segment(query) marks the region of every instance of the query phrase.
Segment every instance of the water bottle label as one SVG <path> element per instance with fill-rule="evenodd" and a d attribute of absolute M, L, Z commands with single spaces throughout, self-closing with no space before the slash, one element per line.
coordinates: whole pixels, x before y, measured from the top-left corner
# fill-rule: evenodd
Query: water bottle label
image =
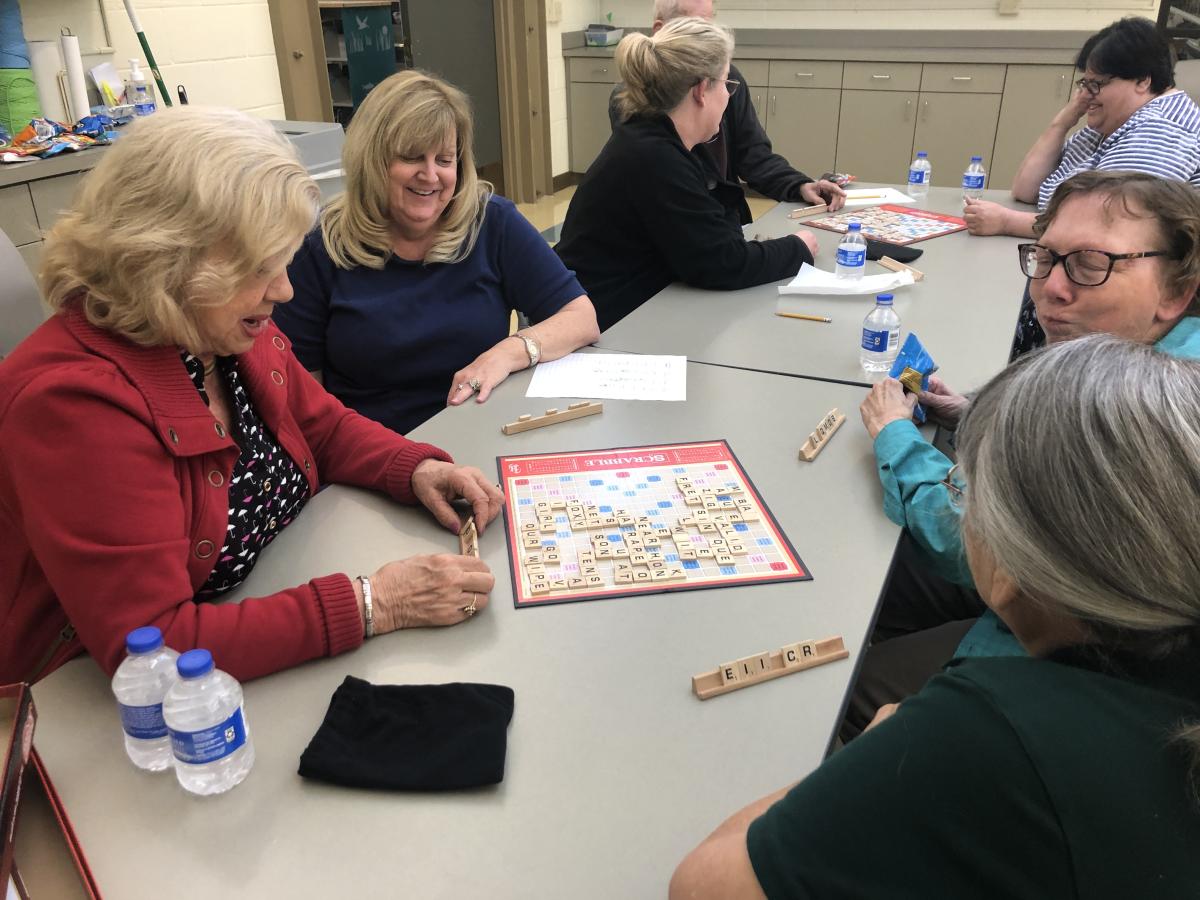
<path fill-rule="evenodd" d="M 851 267 L 861 267 L 865 266 L 866 249 L 861 247 L 853 249 L 846 248 L 839 246 L 836 255 L 836 264 L 840 266 Z"/>
<path fill-rule="evenodd" d="M 206 764 L 222 758 L 234 752 L 244 745 L 246 740 L 246 733 L 241 706 L 230 717 L 223 722 L 206 729 L 193 732 L 170 731 L 173 753 L 178 761 L 188 764 Z"/>
<path fill-rule="evenodd" d="M 962 184 L 964 190 L 983 190 L 985 179 L 985 175 L 981 174 L 964 174 Z"/>
<path fill-rule="evenodd" d="M 879 330 L 877 331 L 864 327 L 862 334 L 861 346 L 865 350 L 873 352 L 885 352 L 888 348 L 889 330 Z"/>
<path fill-rule="evenodd" d="M 908 181 L 909 184 L 920 185 L 925 182 L 925 172 L 919 169 L 914 168 L 909 170 Z"/>
<path fill-rule="evenodd" d="M 162 709 L 162 704 L 157 704 L 145 706 L 134 706 L 119 704 L 122 726 L 126 734 L 136 739 L 150 740 L 165 737 L 168 731 L 163 718 Z"/>
<path fill-rule="evenodd" d="M 144 103 L 139 103 L 134 105 L 134 112 L 136 116 L 144 116 L 152 114 L 156 111 L 156 104 L 152 102 L 148 102 Z"/>

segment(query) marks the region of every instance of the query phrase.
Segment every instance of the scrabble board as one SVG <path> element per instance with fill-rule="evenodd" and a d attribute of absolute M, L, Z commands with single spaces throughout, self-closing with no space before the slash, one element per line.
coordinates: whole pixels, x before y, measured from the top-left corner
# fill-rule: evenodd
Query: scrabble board
<path fill-rule="evenodd" d="M 581 452 L 499 457 L 498 465 L 505 497 L 505 517 L 516 607 L 525 607 L 660 592 L 812 579 L 725 440 L 717 441 Z"/>
<path fill-rule="evenodd" d="M 902 206 L 886 204 L 879 206 L 845 211 L 829 216 L 808 221 L 803 224 L 844 234 L 850 221 L 859 221 L 864 235 L 869 238 L 899 245 L 906 245 L 966 229 L 965 219 Z"/>

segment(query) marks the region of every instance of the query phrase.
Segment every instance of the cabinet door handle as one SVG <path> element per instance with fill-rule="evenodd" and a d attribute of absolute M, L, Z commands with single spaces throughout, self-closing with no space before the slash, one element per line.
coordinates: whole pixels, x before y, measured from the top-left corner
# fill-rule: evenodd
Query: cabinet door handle
<path fill-rule="evenodd" d="M 1063 88 L 1069 84 L 1066 74 L 1060 74 L 1060 87 L 1059 92 L 1060 96 L 1064 96 Z"/>
<path fill-rule="evenodd" d="M 969 82 L 972 80 L 972 76 L 952 76 L 952 81 L 961 82 Z"/>
<path fill-rule="evenodd" d="M 777 111 L 777 95 L 771 95 L 770 101 L 771 105 L 770 111 L 772 116 L 776 115 Z"/>
<path fill-rule="evenodd" d="M 879 80 L 889 80 L 893 77 L 889 74 L 872 74 L 872 79 Z"/>
<path fill-rule="evenodd" d="M 920 120 L 925 123 L 928 119 L 929 100 L 924 100 L 926 101 L 922 101 L 922 107 L 920 116 Z"/>
<path fill-rule="evenodd" d="M 810 72 L 796 72 L 794 77 L 801 78 L 809 78 L 814 77 L 814 73 Z"/>
<path fill-rule="evenodd" d="M 594 74 L 607 74 L 608 70 L 605 66 L 597 70 L 594 70 Z"/>
<path fill-rule="evenodd" d="M 912 99 L 906 100 L 906 105 L 903 120 L 904 122 L 911 121 L 912 115 Z"/>

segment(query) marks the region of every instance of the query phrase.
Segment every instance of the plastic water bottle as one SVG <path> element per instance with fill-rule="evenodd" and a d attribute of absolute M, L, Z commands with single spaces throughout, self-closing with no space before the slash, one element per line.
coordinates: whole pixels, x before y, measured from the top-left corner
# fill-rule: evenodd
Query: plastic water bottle
<path fill-rule="evenodd" d="M 982 164 L 982 156 L 972 156 L 970 164 L 964 172 L 962 182 L 962 190 L 964 199 L 979 199 L 983 192 L 986 176 L 986 171 Z"/>
<path fill-rule="evenodd" d="M 893 294 L 877 294 L 875 307 L 864 319 L 861 343 L 860 362 L 865 371 L 873 374 L 889 372 L 899 352 L 900 319 L 893 307 Z"/>
<path fill-rule="evenodd" d="M 126 96 L 125 103 L 133 105 L 135 116 L 145 116 L 154 113 L 157 108 L 154 92 L 152 86 L 146 79 L 140 68 L 138 59 L 133 58 L 129 59 L 130 67 L 130 74 L 126 87 Z"/>
<path fill-rule="evenodd" d="M 119 705 L 127 755 L 136 767 L 150 771 L 162 771 L 172 766 L 173 756 L 170 739 L 163 715 L 164 695 L 176 680 L 176 661 L 179 654 L 164 645 L 162 634 L 158 627 L 148 626 L 132 630 L 125 639 L 128 655 L 118 668 L 112 682 L 112 689 Z"/>
<path fill-rule="evenodd" d="M 244 713 L 242 688 L 232 676 L 214 667 L 210 651 L 198 649 L 180 654 L 177 663 L 179 679 L 168 692 L 164 701 L 163 712 L 174 752 L 176 773 L 179 783 L 189 792 L 205 795 L 225 792 L 242 781 L 253 766 L 255 755 Z"/>
<path fill-rule="evenodd" d="M 847 230 L 838 246 L 836 253 L 836 276 L 840 278 L 855 279 L 861 278 L 865 269 L 866 253 L 866 242 L 861 232 L 861 223 L 852 220 L 848 225 Z"/>
<path fill-rule="evenodd" d="M 922 198 L 928 195 L 932 177 L 932 168 L 926 151 L 919 151 L 916 158 L 909 166 L 907 191 L 913 198 Z"/>

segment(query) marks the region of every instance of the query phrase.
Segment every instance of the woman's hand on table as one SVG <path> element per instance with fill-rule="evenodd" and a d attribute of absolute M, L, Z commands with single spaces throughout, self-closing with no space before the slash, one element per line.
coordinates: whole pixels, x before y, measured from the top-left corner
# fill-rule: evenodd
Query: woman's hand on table
<path fill-rule="evenodd" d="M 949 389 L 941 379 L 935 376 L 930 376 L 928 390 L 920 393 L 918 398 L 920 403 L 943 425 L 950 428 L 956 427 L 962 415 L 969 405 L 969 399 Z"/>
<path fill-rule="evenodd" d="M 979 199 L 965 198 L 963 216 L 970 234 L 978 236 L 986 236 L 1006 234 L 1010 233 L 1009 216 L 1013 211 L 995 202 Z"/>
<path fill-rule="evenodd" d="M 903 421 L 911 419 L 917 399 L 915 395 L 908 394 L 897 379 L 887 378 L 873 386 L 867 397 L 860 406 L 860 413 L 864 424 L 873 441 L 882 429 L 893 421 Z"/>
<path fill-rule="evenodd" d="M 459 406 L 473 396 L 479 404 L 485 402 L 494 388 L 503 382 L 513 372 L 526 368 L 529 363 L 527 351 L 521 341 L 506 338 L 487 350 L 465 367 L 454 374 L 447 400 L 448 406 Z"/>
<path fill-rule="evenodd" d="M 823 179 L 803 184 L 800 188 L 800 197 L 810 205 L 825 203 L 828 207 L 828 212 L 836 212 L 844 206 L 846 199 L 846 193 L 842 188 L 830 180 Z"/>
<path fill-rule="evenodd" d="M 805 244 L 814 260 L 816 259 L 818 252 L 818 244 L 815 236 L 810 229 L 803 229 L 792 234 Z"/>
<path fill-rule="evenodd" d="M 498 487 L 477 468 L 427 458 L 415 467 L 411 480 L 412 492 L 443 526 L 457 534 L 461 527 L 461 519 L 451 503 L 460 498 L 471 504 L 478 533 L 483 534 L 487 524 L 499 514 L 503 504 L 503 496 Z"/>
<path fill-rule="evenodd" d="M 375 633 L 384 633 L 403 628 L 454 625 L 472 616 L 487 605 L 495 579 L 483 560 L 468 556 L 448 554 L 416 556 L 384 565 L 370 577 Z"/>

